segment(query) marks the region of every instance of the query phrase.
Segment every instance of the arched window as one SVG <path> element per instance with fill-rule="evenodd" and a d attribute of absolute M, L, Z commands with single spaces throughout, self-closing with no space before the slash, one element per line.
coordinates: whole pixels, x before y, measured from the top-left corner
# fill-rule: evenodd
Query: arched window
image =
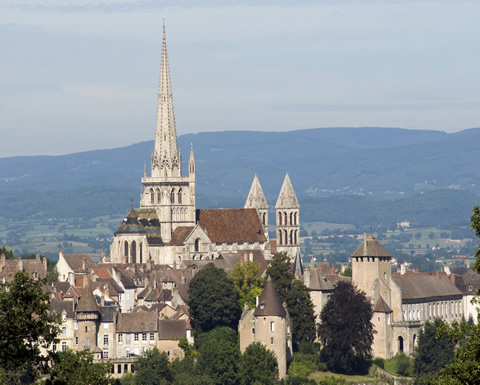
<path fill-rule="evenodd" d="M 178 204 L 182 204 L 182 189 L 180 188 L 178 192 Z"/>
<path fill-rule="evenodd" d="M 286 211 L 284 214 L 284 224 L 287 225 L 288 225 L 288 217 Z"/>
<path fill-rule="evenodd" d="M 136 263 L 136 243 L 134 240 L 131 245 L 131 263 Z"/>
<path fill-rule="evenodd" d="M 282 226 L 282 214 L 280 211 L 278 214 L 279 222 L 279 226 Z"/>
<path fill-rule="evenodd" d="M 141 242 L 139 245 L 139 263 L 143 263 L 143 250 L 142 246 L 143 246 Z"/>
<path fill-rule="evenodd" d="M 282 245 L 282 230 L 279 230 L 279 245 Z"/>
<path fill-rule="evenodd" d="M 290 215 L 290 225 L 293 225 L 294 223 L 293 218 L 293 214 L 295 213 L 291 212 Z"/>
<path fill-rule="evenodd" d="M 288 241 L 288 234 L 287 230 L 284 230 L 284 245 L 288 245 L 289 244 Z"/>
<path fill-rule="evenodd" d="M 290 232 L 290 237 L 289 241 L 290 245 L 293 245 L 294 244 L 293 239 L 294 241 L 293 237 L 294 239 L 293 233 L 294 233 L 292 229 Z"/>
<path fill-rule="evenodd" d="M 404 350 L 403 337 L 401 336 L 398 337 L 398 341 L 399 345 L 398 346 L 399 352 L 403 352 Z"/>
<path fill-rule="evenodd" d="M 127 256 L 128 258 L 129 252 L 129 248 L 128 243 L 126 240 L 124 243 L 124 256 Z"/>
<path fill-rule="evenodd" d="M 264 212 L 262 215 L 262 224 L 265 225 L 266 225 L 266 215 Z"/>
<path fill-rule="evenodd" d="M 170 201 L 171 203 L 175 203 L 175 192 L 173 188 L 171 191 L 170 197 Z"/>
<path fill-rule="evenodd" d="M 297 214 L 295 211 L 294 216 L 294 224 L 297 225 Z"/>
<path fill-rule="evenodd" d="M 198 253 L 200 244 L 200 240 L 198 237 L 195 241 L 194 249 L 196 253 L 197 251 Z"/>
<path fill-rule="evenodd" d="M 155 196 L 153 188 L 150 188 L 150 198 L 151 204 L 154 204 L 155 202 Z"/>
<path fill-rule="evenodd" d="M 158 187 L 157 189 L 157 203 L 160 204 L 161 202 L 161 191 Z"/>
<path fill-rule="evenodd" d="M 294 244 L 297 245 L 298 243 L 298 232 L 299 231 L 295 230 L 294 235 Z"/>
<path fill-rule="evenodd" d="M 416 338 L 416 334 L 414 334 L 413 337 L 413 345 L 415 348 Z"/>

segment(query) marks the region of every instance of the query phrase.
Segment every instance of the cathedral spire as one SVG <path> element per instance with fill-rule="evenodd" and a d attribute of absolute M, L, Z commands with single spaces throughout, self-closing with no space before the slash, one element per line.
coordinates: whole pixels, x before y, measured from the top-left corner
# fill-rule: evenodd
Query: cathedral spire
<path fill-rule="evenodd" d="M 173 104 L 173 97 L 172 93 L 165 31 L 165 22 L 163 25 L 163 38 L 160 77 L 158 95 L 157 116 L 154 153 L 152 159 L 152 177 L 160 177 L 181 176 L 181 168 L 179 155 L 177 145 L 177 140 Z"/>
<path fill-rule="evenodd" d="M 296 209 L 300 208 L 300 206 L 293 187 L 289 177 L 288 172 L 287 172 L 275 207 L 278 209 L 281 208 L 291 208 Z"/>
<path fill-rule="evenodd" d="M 251 186 L 250 191 L 248 196 L 244 207 L 247 208 L 268 209 L 268 204 L 261 186 L 258 178 L 255 173 L 254 179 Z"/>

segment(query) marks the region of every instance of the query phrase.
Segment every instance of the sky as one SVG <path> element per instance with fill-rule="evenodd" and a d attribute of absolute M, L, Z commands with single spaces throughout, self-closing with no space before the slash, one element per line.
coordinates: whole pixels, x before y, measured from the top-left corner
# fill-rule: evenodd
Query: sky
<path fill-rule="evenodd" d="M 174 100 L 177 134 L 232 130 L 283 131 L 323 127 L 395 127 L 453 132 L 480 126 L 480 0 L 454 0 L 421 1 L 397 0 L 280 0 L 276 1 L 256 0 L 0 0 L 0 157 L 27 155 L 53 155 L 124 146 L 154 138 L 163 22 L 165 18 L 168 51 Z"/>

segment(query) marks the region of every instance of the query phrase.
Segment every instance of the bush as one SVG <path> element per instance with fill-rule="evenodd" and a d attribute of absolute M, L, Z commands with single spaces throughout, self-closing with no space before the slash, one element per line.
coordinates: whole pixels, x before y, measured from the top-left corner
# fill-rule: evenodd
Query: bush
<path fill-rule="evenodd" d="M 402 376 L 412 376 L 413 369 L 411 359 L 404 354 L 405 353 L 401 353 L 397 355 L 397 373 Z"/>
<path fill-rule="evenodd" d="M 381 358 L 376 358 L 371 362 L 375 365 L 380 368 L 384 369 L 384 366 L 385 360 Z"/>

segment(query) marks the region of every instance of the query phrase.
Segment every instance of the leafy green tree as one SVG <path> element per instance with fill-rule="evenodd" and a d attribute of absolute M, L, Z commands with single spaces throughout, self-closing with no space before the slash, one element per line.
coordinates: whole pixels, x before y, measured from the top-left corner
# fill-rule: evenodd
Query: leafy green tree
<path fill-rule="evenodd" d="M 426 322 L 423 327 L 418 336 L 418 342 L 414 356 L 414 371 L 417 379 L 417 383 L 422 384 L 437 377 L 440 371 L 444 366 L 453 362 L 454 358 L 454 344 L 448 340 L 448 337 L 445 333 L 437 338 L 437 331 L 441 324 L 441 319 L 435 319 L 435 322 Z"/>
<path fill-rule="evenodd" d="M 31 377 L 35 378 L 40 374 L 48 371 L 49 355 L 41 355 L 41 348 L 47 348 L 54 342 L 58 342 L 57 336 L 59 329 L 60 320 L 58 315 L 49 314 L 48 295 L 43 292 L 42 287 L 45 283 L 45 279 L 35 281 L 22 271 L 16 273 L 13 282 L 0 282 L 0 365 L 10 382 L 16 383 L 24 369 Z"/>
<path fill-rule="evenodd" d="M 135 385 L 162 385 L 171 383 L 173 380 L 173 372 L 166 352 L 160 352 L 155 346 L 155 348 L 148 350 L 140 357 L 138 359 L 134 366 L 134 369 L 136 373 L 135 380 Z"/>
<path fill-rule="evenodd" d="M 276 380 L 278 376 L 278 363 L 275 354 L 271 351 L 266 349 L 264 345 L 260 343 L 253 343 L 247 347 L 241 358 L 240 376 L 242 385 L 271 385 L 276 384 Z"/>
<path fill-rule="evenodd" d="M 220 327 L 203 336 L 198 351 L 197 372 L 202 375 L 209 377 L 216 385 L 238 385 L 240 380 L 238 374 L 239 370 L 240 352 L 237 335 L 235 331 L 227 327 Z"/>
<path fill-rule="evenodd" d="M 320 314 L 321 322 L 318 328 L 318 334 L 323 347 L 321 351 L 322 360 L 327 364 L 328 369 L 334 372 L 348 374 L 364 374 L 368 372 L 372 355 L 372 347 L 374 332 L 372 321 L 372 308 L 364 293 L 350 283 L 341 281 L 337 283 L 336 287 Z"/>
<path fill-rule="evenodd" d="M 3 254 L 5 254 L 7 260 L 10 259 L 14 259 L 14 254 L 12 250 L 6 248 L 5 244 L 4 243 L 2 247 L 0 247 L 0 255 Z"/>
<path fill-rule="evenodd" d="M 115 384 L 115 380 L 110 374 L 110 362 L 98 363 L 93 363 L 93 353 L 84 350 L 77 353 L 68 349 L 58 353 L 53 366 L 50 377 L 46 382 L 46 385 L 111 385 Z"/>
<path fill-rule="evenodd" d="M 286 303 L 288 311 L 292 320 L 292 339 L 294 350 L 297 350 L 300 342 L 313 342 L 315 339 L 315 319 L 313 307 L 308 288 L 300 281 L 295 279 L 291 266 L 289 257 L 285 252 L 275 254 L 266 272 L 267 276 L 270 276 L 273 282 L 281 300 Z"/>
<path fill-rule="evenodd" d="M 232 273 L 232 277 L 235 287 L 239 293 L 240 307 L 243 310 L 244 303 L 248 302 L 249 309 L 254 308 L 256 303 L 256 297 L 260 295 L 264 284 L 264 278 L 259 276 L 258 276 L 261 269 L 260 265 L 253 261 L 247 261 L 235 264 Z"/>
<path fill-rule="evenodd" d="M 192 279 L 189 284 L 189 298 L 187 302 L 189 307 L 194 328 L 197 334 L 210 331 L 219 326 L 227 326 L 233 329 L 237 329 L 241 313 L 239 306 L 239 297 L 238 293 L 235 289 L 232 279 L 229 279 L 225 271 L 216 267 L 213 263 L 209 263 L 198 272 Z"/>
<path fill-rule="evenodd" d="M 348 267 L 346 267 L 344 271 L 343 271 L 341 275 L 347 277 L 352 277 L 352 269 L 349 265 Z"/>

